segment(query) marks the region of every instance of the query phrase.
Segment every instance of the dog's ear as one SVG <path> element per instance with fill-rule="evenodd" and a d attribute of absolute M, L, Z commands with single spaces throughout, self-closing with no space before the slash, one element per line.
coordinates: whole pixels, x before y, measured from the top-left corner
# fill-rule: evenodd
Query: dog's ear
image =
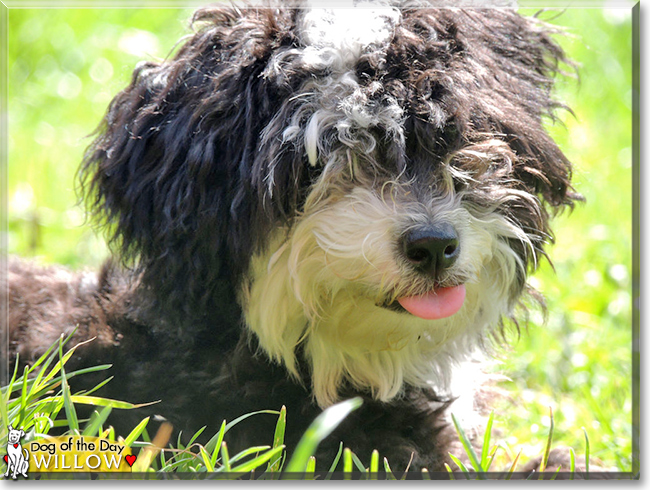
<path fill-rule="evenodd" d="M 276 87 L 262 76 L 269 54 L 280 45 L 292 42 L 287 37 L 289 18 L 274 17 L 269 10 L 213 9 L 199 10 L 194 18 L 195 25 L 202 24 L 171 59 L 159 63 L 145 62 L 136 68 L 129 86 L 114 98 L 92 144 L 87 151 L 80 174 L 81 188 L 89 206 L 107 230 L 112 244 L 143 273 L 142 280 L 150 285 L 180 312 L 206 311 L 211 294 L 222 294 L 231 299 L 235 309 L 234 291 L 228 285 L 230 271 L 247 267 L 252 248 L 269 229 L 271 220 L 260 219 L 258 190 L 253 185 L 254 159 L 258 152 L 259 136 L 269 118 L 277 109 L 273 104 Z M 224 259 L 229 261 L 228 270 L 222 266 Z M 250 226 L 257 218 L 259 226 Z"/>
<path fill-rule="evenodd" d="M 582 198 L 571 188 L 572 168 L 570 162 L 547 131 L 545 125 L 557 122 L 556 111 L 560 109 L 570 110 L 555 99 L 552 91 L 558 74 L 567 75 L 566 70 L 574 70 L 574 65 L 566 56 L 560 45 L 554 37 L 563 34 L 560 30 L 534 18 L 524 17 L 494 8 L 490 15 L 497 28 L 486 29 L 482 34 L 492 53 L 495 69 L 492 90 L 495 95 L 491 99 L 487 93 L 485 101 L 491 106 L 487 111 L 491 116 L 493 129 L 500 133 L 518 157 L 514 170 L 517 181 L 525 185 L 527 191 L 536 194 L 554 210 L 573 206 L 574 201 Z"/>
<path fill-rule="evenodd" d="M 408 73 L 401 75 L 414 89 L 406 98 L 411 112 L 427 122 L 437 133 L 427 139 L 434 144 L 449 145 L 448 152 L 495 137 L 507 144 L 517 158 L 507 183 L 516 182 L 525 187 L 524 191 L 538 196 L 552 208 L 557 209 L 572 205 L 577 196 L 571 189 L 571 164 L 547 132 L 544 124 L 556 120 L 555 111 L 564 106 L 553 98 L 552 91 L 557 74 L 574 68 L 554 37 L 561 34 L 558 29 L 532 18 L 527 18 L 510 9 L 438 9 L 434 10 L 415 9 L 405 11 L 401 25 L 389 54 L 395 65 L 408 66 Z"/>
<path fill-rule="evenodd" d="M 21 429 L 20 432 L 20 438 L 24 437 L 25 433 L 24 430 Z"/>

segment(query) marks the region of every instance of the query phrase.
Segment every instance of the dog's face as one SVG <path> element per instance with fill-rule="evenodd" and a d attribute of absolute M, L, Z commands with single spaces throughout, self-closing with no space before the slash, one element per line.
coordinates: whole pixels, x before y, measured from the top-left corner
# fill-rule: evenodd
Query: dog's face
<path fill-rule="evenodd" d="M 15 444 L 20 442 L 20 440 L 24 435 L 24 431 L 21 429 L 13 429 L 11 425 L 8 428 L 8 444 L 11 445 Z"/>
<path fill-rule="evenodd" d="M 316 401 L 324 406 L 334 402 L 345 383 L 386 401 L 398 395 L 403 384 L 444 384 L 450 364 L 465 356 L 512 311 L 524 289 L 528 270 L 535 267 L 550 234 L 547 209 L 571 204 L 569 163 L 543 129 L 542 120 L 556 105 L 550 97 L 551 77 L 564 55 L 541 24 L 506 10 L 404 9 L 384 8 L 354 10 L 292 9 L 202 10 L 195 19 L 205 23 L 170 62 L 141 65 L 129 87 L 112 102 L 102 133 L 88 152 L 84 174 L 95 196 L 94 207 L 112 226 L 125 254 L 138 257 L 144 283 L 172 302 L 204 310 L 217 301 L 223 282 L 235 282 L 245 322 L 267 355 L 298 376 L 300 360 L 308 362 Z"/>

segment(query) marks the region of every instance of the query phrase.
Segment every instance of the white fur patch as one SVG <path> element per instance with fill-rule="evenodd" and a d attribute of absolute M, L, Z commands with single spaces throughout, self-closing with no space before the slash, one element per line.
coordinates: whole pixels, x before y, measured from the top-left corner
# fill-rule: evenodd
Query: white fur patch
<path fill-rule="evenodd" d="M 337 58 L 340 62 L 331 65 L 338 70 L 351 69 L 364 51 L 384 48 L 392 38 L 395 27 L 399 21 L 401 16 L 397 8 L 384 8 L 370 9 L 359 5 L 355 8 L 345 8 L 329 9 L 317 8 L 309 10 L 302 19 L 302 24 L 299 29 L 303 42 L 307 47 L 303 55 L 306 63 L 318 69 L 328 65 L 328 59 Z"/>
<path fill-rule="evenodd" d="M 389 137 L 403 144 L 403 110 L 391 96 L 379 95 L 381 87 L 379 83 L 370 84 L 366 87 L 361 86 L 355 72 L 356 63 L 364 53 L 374 53 L 382 60 L 385 56 L 385 50 L 392 39 L 395 28 L 402 16 L 397 8 L 353 8 L 347 9 L 311 9 L 304 14 L 299 30 L 304 47 L 282 51 L 270 62 L 266 76 L 283 77 L 284 64 L 298 57 L 306 68 L 321 75 L 308 79 L 292 98 L 284 102 L 291 105 L 292 121 L 279 131 L 280 121 L 272 120 L 262 134 L 262 141 L 281 133 L 284 143 L 294 143 L 303 147 L 311 165 L 325 164 L 319 161 L 319 155 L 329 154 L 332 140 L 322 137 L 326 134 L 334 134 L 339 143 L 363 153 L 370 153 L 377 144 L 368 130 L 373 127 L 382 127 Z M 268 180 L 272 184 L 272 174 Z"/>

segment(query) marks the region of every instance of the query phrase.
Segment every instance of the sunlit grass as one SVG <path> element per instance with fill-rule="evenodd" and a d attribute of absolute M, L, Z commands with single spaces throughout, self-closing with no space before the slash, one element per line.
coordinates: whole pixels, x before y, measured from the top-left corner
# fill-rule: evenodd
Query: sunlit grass
<path fill-rule="evenodd" d="M 6 445 L 7 427 L 11 426 L 25 430 L 24 445 L 49 435 L 98 437 L 130 447 L 137 458 L 132 468 L 134 478 L 143 478 L 146 473 L 173 474 L 177 477 L 225 478 L 286 479 L 405 479 L 411 467 L 396 468 L 375 449 L 370 455 L 356 454 L 342 444 L 332 461 L 318 462 L 315 455 L 319 444 L 352 412 L 362 405 L 360 397 L 343 401 L 323 411 L 308 427 L 292 453 L 288 454 L 283 441 L 287 426 L 286 407 L 278 411 L 266 410 L 245 414 L 229 422 L 224 420 L 218 431 L 206 440 L 206 427 L 199 429 L 184 445 L 181 432 L 172 440 L 173 427 L 164 421 L 151 438 L 148 430 L 150 418 L 145 418 L 126 435 L 116 433 L 109 418 L 113 409 L 130 410 L 144 406 L 94 395 L 110 378 L 86 392 L 72 392 L 68 381 L 78 376 L 109 369 L 109 365 L 100 365 L 72 372 L 66 371 L 66 364 L 78 349 L 83 349 L 87 342 L 66 348 L 72 334 L 66 338 L 62 337 L 20 375 L 16 366 L 9 383 L 0 389 L 0 445 Z M 495 458 L 497 451 L 508 454 L 513 452 L 504 441 L 491 438 L 494 414 L 490 416 L 480 445 L 469 440 L 463 428 L 452 413 L 453 422 L 464 449 L 463 454 L 449 454 L 456 468 L 447 467 L 449 473 L 433 477 L 477 479 L 499 478 L 510 479 L 515 472 L 521 472 L 520 461 L 521 449 L 514 459 Z M 232 454 L 228 447 L 228 432 L 238 424 L 246 424 L 249 418 L 270 413 L 278 416 L 272 441 L 262 441 L 257 445 Z M 539 473 L 545 470 L 553 438 L 553 418 L 551 412 L 551 426 L 547 434 Z M 78 416 L 78 405 L 96 407 L 86 421 Z M 414 476 L 425 479 L 432 476 L 425 470 Z M 574 474 L 573 458 L 571 465 L 561 470 Z M 0 460 L 0 471 L 6 470 L 6 464 Z M 49 474 L 39 474 L 40 479 L 49 479 Z M 586 459 L 589 460 L 589 446 L 586 446 Z M 524 478 L 535 473 L 524 473 Z"/>

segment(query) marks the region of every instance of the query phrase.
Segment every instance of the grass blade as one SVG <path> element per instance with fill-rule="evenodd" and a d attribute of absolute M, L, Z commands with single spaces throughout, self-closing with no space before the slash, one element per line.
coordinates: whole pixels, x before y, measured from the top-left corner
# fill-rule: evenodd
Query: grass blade
<path fill-rule="evenodd" d="M 192 445 L 200 435 L 205 430 L 207 426 L 204 426 L 196 432 L 192 437 L 188 443 L 187 446 L 188 448 L 192 446 Z"/>
<path fill-rule="evenodd" d="M 351 456 L 354 464 L 360 472 L 365 472 L 368 470 L 367 469 L 363 463 L 354 452 L 350 451 L 351 452 Z"/>
<path fill-rule="evenodd" d="M 372 451 L 371 458 L 369 469 L 369 472 L 372 473 L 377 474 L 379 471 L 379 453 L 376 449 Z"/>
<path fill-rule="evenodd" d="M 519 460 L 522 453 L 522 449 L 520 449 L 519 453 L 518 453 L 513 462 L 508 472 L 508 474 L 505 478 L 506 480 L 510 480 L 514 472 Z"/>
<path fill-rule="evenodd" d="M 202 446 L 199 446 L 199 449 L 202 460 L 208 472 L 213 472 L 215 471 L 214 467 L 211 462 L 211 457 L 210 457 Z"/>
<path fill-rule="evenodd" d="M 349 448 L 345 448 L 343 454 L 343 465 L 344 479 L 350 479 L 349 475 L 351 474 L 353 469 L 352 452 Z"/>
<path fill-rule="evenodd" d="M 80 404 L 84 404 L 96 406 L 109 406 L 113 408 L 124 409 L 134 409 L 149 406 L 160 402 L 157 401 L 139 404 L 134 404 L 117 400 L 99 397 L 83 395 L 71 395 L 70 400 L 75 403 Z"/>
<path fill-rule="evenodd" d="M 573 449 L 574 448 L 569 448 L 570 460 L 570 467 L 569 471 L 570 471 L 569 479 L 572 480 L 574 479 L 575 471 L 575 453 Z"/>
<path fill-rule="evenodd" d="M 386 472 L 387 478 L 389 480 L 397 480 L 397 479 L 393 473 L 388 461 L 384 456 L 384 468 Z"/>
<path fill-rule="evenodd" d="M 550 422 L 549 433 L 547 439 L 544 453 L 541 464 L 539 469 L 540 475 L 540 479 L 543 479 L 543 474 L 546 470 L 547 465 L 551 447 L 554 428 L 554 419 L 552 409 L 553 408 L 549 407 L 550 417 Z"/>
<path fill-rule="evenodd" d="M 560 464 L 554 474 L 550 479 L 552 480 L 556 480 L 557 477 L 562 468 L 562 465 Z"/>
<path fill-rule="evenodd" d="M 63 401 L 67 419 L 69 426 L 73 433 L 78 434 L 79 430 L 79 424 L 75 408 L 71 400 L 70 389 L 65 375 L 65 371 L 63 365 L 64 364 L 62 350 L 62 344 L 60 341 L 59 346 L 59 353 L 60 357 L 59 366 L 62 378 L 61 382 Z"/>
<path fill-rule="evenodd" d="M 129 433 L 124 442 L 124 445 L 130 447 L 142 433 L 146 427 L 151 417 L 148 417 L 144 419 Z"/>
<path fill-rule="evenodd" d="M 481 455 L 480 466 L 487 471 L 489 467 L 487 463 L 488 463 L 489 449 L 490 447 L 491 433 L 494 417 L 494 411 L 492 411 L 489 416 L 485 431 Z"/>
<path fill-rule="evenodd" d="M 362 399 L 357 397 L 337 404 L 330 407 L 324 411 L 314 420 L 300 440 L 292 457 L 289 462 L 285 471 L 290 472 L 302 472 L 305 470 L 309 457 L 313 455 L 319 443 L 333 431 L 342 421 L 346 417 L 353 411 L 357 409 L 362 403 Z"/>
<path fill-rule="evenodd" d="M 87 436 L 94 436 L 99 433 L 101 427 L 107 419 L 112 410 L 111 406 L 106 406 L 99 412 L 95 410 L 91 416 L 89 421 L 84 428 L 82 435 Z"/>
<path fill-rule="evenodd" d="M 444 465 L 447 470 L 449 474 L 450 480 L 455 480 L 455 478 L 454 473 L 450 467 L 447 463 L 444 463 Z"/>
<path fill-rule="evenodd" d="M 460 459 L 451 454 L 449 454 L 450 457 L 463 473 L 466 477 L 466 479 L 470 480 L 469 471 L 467 468 Z"/>
<path fill-rule="evenodd" d="M 476 472 L 479 479 L 485 479 L 485 476 L 480 473 L 484 473 L 483 469 L 471 443 L 459 423 L 454 414 L 452 412 L 452 419 L 462 444 Z"/>
<path fill-rule="evenodd" d="M 266 463 L 270 460 L 274 458 L 284 450 L 284 445 L 279 447 L 270 449 L 266 452 L 255 458 L 247 462 L 233 468 L 228 469 L 224 469 L 223 471 L 242 472 L 249 472 L 254 470 L 258 468 L 262 465 Z M 223 442 L 222 448 L 223 450 L 227 444 Z M 228 465 L 224 465 L 229 467 L 230 461 L 228 461 Z M 227 458 L 227 448 L 225 454 Z"/>
<path fill-rule="evenodd" d="M 502 447 L 499 445 L 495 445 L 490 453 L 490 457 L 485 467 L 484 468 L 486 472 L 488 472 L 495 458 L 497 451 Z"/>
<path fill-rule="evenodd" d="M 233 457 L 230 460 L 231 465 L 236 462 L 252 454 L 259 453 L 272 449 L 274 449 L 270 446 L 266 445 L 264 446 L 256 446 L 248 448 L 238 453 Z"/>
<path fill-rule="evenodd" d="M 221 426 L 219 431 L 210 440 L 205 447 L 207 451 L 212 451 L 211 463 L 214 467 L 218 458 L 219 452 L 216 448 L 220 448 L 225 434 L 226 426 L 226 421 L 224 420 Z"/>
<path fill-rule="evenodd" d="M 583 426 L 582 429 L 584 433 L 586 446 L 585 448 L 585 479 L 589 479 L 589 467 L 590 449 L 590 445 L 588 435 L 586 430 Z"/>
<path fill-rule="evenodd" d="M 259 410 L 261 411 L 251 412 L 243 415 L 239 417 L 228 423 L 225 428 L 225 432 L 226 432 L 235 425 L 252 416 L 260 414 L 273 414 L 278 416 L 279 412 L 275 410 Z"/>
<path fill-rule="evenodd" d="M 342 441 L 339 445 L 339 448 L 337 453 L 333 461 L 325 478 L 325 480 L 329 480 L 338 465 L 339 461 L 343 452 L 343 445 Z"/>
<path fill-rule="evenodd" d="M 276 448 L 281 446 L 284 444 L 284 440 L 286 425 L 286 406 L 282 406 L 275 429 L 272 448 Z M 276 459 L 268 463 L 267 471 L 272 472 L 279 472 L 283 457 L 281 452 Z"/>
<path fill-rule="evenodd" d="M 222 441 L 225 433 L 226 424 L 226 420 L 223 420 L 219 430 L 204 446 L 207 452 L 211 452 L 220 447 Z"/>
<path fill-rule="evenodd" d="M 143 448 L 138 455 L 136 461 L 133 466 L 133 472 L 144 472 L 148 470 L 154 461 L 159 452 L 167 445 L 171 436 L 173 429 L 172 425 L 167 422 L 163 422 L 160 426 L 150 445 Z"/>
<path fill-rule="evenodd" d="M 221 453 L 222 459 L 223 471 L 230 472 L 231 470 L 230 460 L 226 442 L 223 442 L 221 446 Z"/>
<path fill-rule="evenodd" d="M 305 473 L 305 479 L 314 479 L 315 474 L 316 462 L 316 458 L 313 456 L 309 458 L 309 459 Z"/>

